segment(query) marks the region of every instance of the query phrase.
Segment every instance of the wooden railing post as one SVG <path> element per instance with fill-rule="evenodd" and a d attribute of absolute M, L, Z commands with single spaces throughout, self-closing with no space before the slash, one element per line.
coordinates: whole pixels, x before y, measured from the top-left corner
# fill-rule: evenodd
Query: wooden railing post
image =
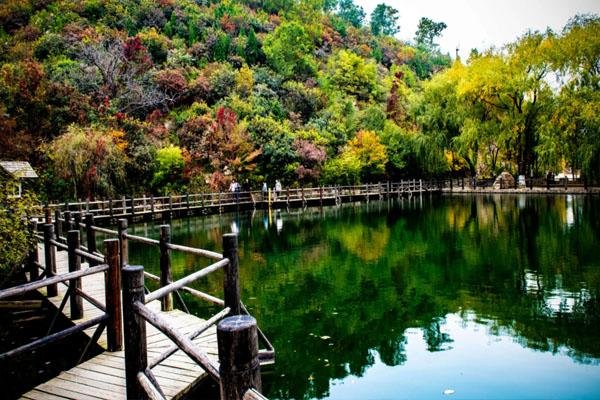
<path fill-rule="evenodd" d="M 46 277 L 50 278 L 51 277 L 56 275 L 56 261 L 55 246 L 51 244 L 54 234 L 54 226 L 51 224 L 44 224 L 44 251 L 45 261 Z M 53 297 L 58 295 L 57 284 L 54 284 L 47 286 L 47 297 Z"/>
<path fill-rule="evenodd" d="M 73 215 L 74 219 L 74 225 L 73 229 L 77 229 L 78 231 L 81 227 L 82 217 L 81 211 L 77 212 L 76 211 Z"/>
<path fill-rule="evenodd" d="M 131 215 L 134 216 L 135 214 L 135 209 L 134 196 L 132 196 L 130 197 L 131 209 Z"/>
<path fill-rule="evenodd" d="M 80 248 L 80 234 L 79 230 L 72 230 L 67 232 L 68 258 L 68 264 L 69 272 L 79 271 L 81 268 L 81 260 L 79 255 L 74 252 Z M 71 287 L 70 302 L 71 319 L 75 320 L 83 317 L 83 300 L 81 296 L 76 293 L 76 289 L 81 290 L 82 286 L 81 278 L 76 278 L 69 281 L 70 289 Z"/>
<path fill-rule="evenodd" d="M 62 231 L 62 222 L 60 221 L 61 217 L 61 213 L 59 209 L 56 209 L 54 215 L 55 234 L 58 241 L 63 234 Z"/>
<path fill-rule="evenodd" d="M 169 225 L 160 225 L 160 238 L 159 242 L 160 252 L 160 280 L 161 288 L 172 282 L 171 261 L 171 252 L 168 246 L 171 240 L 171 233 Z M 172 293 L 170 293 L 161 299 L 161 311 L 173 311 L 173 297 Z"/>
<path fill-rule="evenodd" d="M 63 231 L 67 231 L 72 230 L 71 219 L 71 212 L 69 211 L 65 211 L 63 214 L 64 223 L 63 227 Z"/>
<path fill-rule="evenodd" d="M 155 196 L 151 195 L 150 200 L 150 206 L 151 214 L 153 215 L 155 211 L 155 206 L 154 197 Z"/>
<path fill-rule="evenodd" d="M 51 224 L 52 222 L 52 212 L 50 208 L 48 207 L 47 207 L 44 209 L 45 213 L 45 223 L 47 224 Z"/>
<path fill-rule="evenodd" d="M 224 319 L 217 325 L 217 338 L 218 346 L 220 385 L 220 400 L 242 400 L 247 390 L 254 389 L 260 392 L 262 387 L 258 354 L 258 347 L 257 324 L 255 319 L 248 315 L 236 315 Z"/>
<path fill-rule="evenodd" d="M 127 233 L 128 223 L 126 218 L 118 219 L 118 237 L 120 246 L 120 252 L 119 250 L 120 258 L 120 264 L 121 268 L 124 268 L 128 261 L 128 246 Z"/>
<path fill-rule="evenodd" d="M 85 215 L 86 237 L 86 243 L 88 250 L 88 252 L 93 253 L 97 252 L 96 239 L 96 233 L 93 228 L 94 224 L 94 216 L 92 213 L 88 213 Z M 89 267 L 93 266 L 98 265 L 98 262 L 89 259 Z"/>
<path fill-rule="evenodd" d="M 107 350 L 111 352 L 122 350 L 123 330 L 121 314 L 122 310 L 121 303 L 121 268 L 119 262 L 119 243 L 118 239 L 108 239 L 104 241 L 105 255 L 105 260 L 109 268 L 107 272 L 106 279 L 105 297 L 106 311 L 108 315 L 107 326 Z"/>
<path fill-rule="evenodd" d="M 145 321 L 139 314 L 135 312 L 134 305 L 137 302 L 144 303 L 144 271 L 142 266 L 127 266 L 122 270 L 123 284 L 123 316 L 124 326 L 126 387 L 127 399 L 143 399 L 147 397 L 144 390 L 139 383 L 137 377 L 138 373 L 147 369 L 147 350 L 146 325 Z"/>
<path fill-rule="evenodd" d="M 169 195 L 168 202 L 169 200 L 169 205 L 168 220 L 170 221 L 173 217 L 173 200 L 172 195 Z"/>
<path fill-rule="evenodd" d="M 38 243 L 36 238 L 34 248 L 32 248 L 29 254 L 28 259 L 28 267 L 30 274 L 30 281 L 33 281 L 39 279 L 39 272 L 38 265 L 39 261 L 38 248 Z M 33 234 L 37 234 L 37 220 L 30 220 L 30 229 Z"/>
<path fill-rule="evenodd" d="M 108 202 L 109 208 L 109 212 L 111 219 L 114 216 L 113 201 L 111 197 Z"/>
<path fill-rule="evenodd" d="M 223 257 L 229 259 L 229 264 L 225 266 L 224 287 L 224 295 L 225 307 L 230 307 L 230 315 L 236 315 L 240 314 L 240 295 L 238 277 L 238 242 L 237 234 L 233 233 L 223 234 Z"/>
<path fill-rule="evenodd" d="M 122 211 L 123 215 L 127 215 L 127 205 L 126 196 L 122 196 Z"/>

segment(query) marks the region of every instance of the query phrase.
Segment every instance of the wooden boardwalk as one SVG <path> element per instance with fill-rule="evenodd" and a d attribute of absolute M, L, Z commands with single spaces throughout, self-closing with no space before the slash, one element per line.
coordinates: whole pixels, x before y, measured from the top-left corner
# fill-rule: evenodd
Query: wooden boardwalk
<path fill-rule="evenodd" d="M 126 399 L 124 351 L 117 352 L 105 352 L 67 371 L 61 372 L 58 376 L 22 395 L 22 399 L 48 400 L 67 399 L 77 400 Z M 198 382 L 207 376 L 203 369 L 180 350 L 152 369 L 155 376 L 167 399 L 177 399 L 189 392 Z M 205 321 L 180 310 L 160 312 L 180 333 L 189 334 Z M 146 324 L 147 332 L 148 358 L 150 362 L 173 345 L 172 341 L 150 324 Z M 192 341 L 218 366 L 216 326 L 213 326 Z M 93 274 L 82 278 L 83 290 L 100 303 L 104 305 L 104 274 Z M 101 310 L 84 300 L 84 318 L 74 321 L 76 323 L 81 323 L 102 314 Z M 56 255 L 57 274 L 68 273 L 67 251 L 58 251 Z M 58 308 L 67 289 L 66 285 L 58 285 L 59 295 L 48 300 Z M 153 301 L 147 306 L 158 312 L 160 308 L 160 301 Z M 97 343 L 106 348 L 106 335 L 104 332 Z M 70 316 L 69 302 L 67 302 L 63 312 L 66 316 Z M 93 327 L 85 331 L 88 336 L 92 336 L 96 328 Z M 43 259 L 43 247 L 41 247 L 40 259 Z M 85 263 L 81 268 L 88 268 Z M 40 290 L 45 294 L 45 289 Z"/>

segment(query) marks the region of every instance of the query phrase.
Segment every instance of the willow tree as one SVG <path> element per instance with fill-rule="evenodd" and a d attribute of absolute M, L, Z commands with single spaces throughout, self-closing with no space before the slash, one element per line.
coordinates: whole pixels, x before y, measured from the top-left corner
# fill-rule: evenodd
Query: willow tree
<path fill-rule="evenodd" d="M 92 197 L 99 195 L 113 195 L 119 192 L 119 186 L 123 183 L 125 175 L 125 166 L 127 158 L 125 151 L 127 143 L 124 139 L 124 132 L 100 126 L 83 127 L 71 125 L 64 134 L 58 137 L 49 144 L 46 149 L 47 155 L 52 162 L 56 174 L 71 184 L 73 197 L 77 198 L 81 196 Z"/>
<path fill-rule="evenodd" d="M 552 33 L 528 33 L 513 44 L 508 46 L 505 53 L 490 52 L 472 60 L 468 66 L 465 78 L 460 81 L 457 94 L 468 104 L 481 110 L 480 122 L 488 134 L 496 138 L 499 149 L 519 175 L 529 175 L 536 167 L 536 147 L 539 143 L 540 128 L 552 102 L 552 93 L 547 78 L 550 69 L 547 53 L 551 46 Z M 472 123 L 478 122 L 472 119 Z M 475 125 L 472 129 L 478 129 Z"/>
<path fill-rule="evenodd" d="M 600 20 L 598 16 L 581 15 L 570 20 L 557 40 L 550 57 L 553 67 L 561 81 L 555 106 L 546 126 L 539 151 L 548 167 L 555 166 L 564 160 L 573 170 L 580 169 L 585 174 L 594 179 L 600 178 L 600 106 Z"/>

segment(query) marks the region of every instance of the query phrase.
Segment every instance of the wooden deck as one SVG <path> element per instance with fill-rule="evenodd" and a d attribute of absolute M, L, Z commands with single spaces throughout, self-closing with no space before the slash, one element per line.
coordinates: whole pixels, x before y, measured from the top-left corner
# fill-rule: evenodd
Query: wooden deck
<path fill-rule="evenodd" d="M 69 370 L 61 372 L 58 376 L 22 395 L 22 399 L 48 400 L 65 399 L 79 400 L 118 399 L 126 399 L 124 351 L 112 352 L 105 352 Z M 207 374 L 182 351 L 178 351 L 151 370 L 168 399 L 177 399 L 189 392 Z M 147 328 L 147 341 L 149 362 L 174 344 L 169 339 L 150 324 L 146 324 Z M 166 318 L 182 333 L 188 334 L 205 321 L 179 310 L 160 313 Z M 192 341 L 218 365 L 217 350 L 216 327 L 214 326 Z M 100 303 L 104 305 L 104 274 L 95 274 L 82 278 L 83 290 Z M 100 315 L 102 311 L 84 300 L 84 318 L 74 321 L 80 323 Z M 58 274 L 68 272 L 67 251 L 59 251 L 56 258 Z M 67 289 L 65 285 L 58 285 L 59 295 L 49 299 L 58 309 L 63 296 Z M 155 301 L 147 305 L 152 309 L 160 311 L 160 303 Z M 102 347 L 106 348 L 106 335 L 104 332 L 98 342 Z M 96 326 L 85 331 L 89 338 L 95 332 Z M 65 316 L 70 316 L 69 301 L 64 309 Z M 43 259 L 43 248 L 40 246 L 40 259 Z M 83 264 L 81 268 L 86 268 L 88 264 Z"/>

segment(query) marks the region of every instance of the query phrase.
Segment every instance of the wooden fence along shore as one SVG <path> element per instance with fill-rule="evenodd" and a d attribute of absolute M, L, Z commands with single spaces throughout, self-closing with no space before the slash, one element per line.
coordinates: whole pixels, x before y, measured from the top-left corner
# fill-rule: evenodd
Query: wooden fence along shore
<path fill-rule="evenodd" d="M 39 246 L 30 255 L 26 264 L 29 283 L 0 291 L 0 300 L 34 291 L 41 291 L 57 309 L 46 336 L 1 354 L 0 360 L 6 360 L 80 332 L 88 334 L 89 342 L 76 366 L 23 395 L 24 399 L 162 399 L 181 398 L 206 376 L 219 383 L 222 399 L 262 399 L 260 365 L 274 362 L 275 350 L 241 302 L 238 279 L 237 235 L 228 233 L 223 236 L 223 253 L 179 245 L 171 242 L 170 225 L 160 225 L 160 240 L 129 234 L 128 222 L 163 220 L 248 208 L 266 208 L 303 207 L 431 193 L 513 192 L 524 193 L 597 193 L 599 189 L 567 184 L 534 186 L 533 180 L 526 188 L 489 188 L 491 182 L 467 182 L 463 179 L 428 181 L 414 179 L 397 183 L 293 189 L 265 193 L 257 192 L 194 194 L 180 196 L 129 198 L 48 205 L 44 215 L 32 221 L 34 231 L 38 232 Z M 128 264 L 128 244 L 130 240 L 159 248 L 160 277 Z M 211 260 L 211 264 L 176 281 L 171 280 L 171 254 L 174 250 Z M 174 303 L 187 310 L 180 291 L 223 308 L 216 314 L 204 321 L 174 307 Z M 193 282 L 219 269 L 224 269 L 224 300 L 189 286 Z M 54 325 L 60 312 L 74 321 L 71 327 L 55 332 Z M 95 342 L 107 351 L 84 362 L 85 355 Z M 96 247 L 97 232 L 113 238 L 105 240 L 103 250 Z M 152 292 L 145 291 L 145 280 L 155 281 L 160 287 Z M 85 232 L 85 243 L 80 239 L 81 232 Z M 259 341 L 265 348 L 259 351 Z"/>
<path fill-rule="evenodd" d="M 588 189 L 582 181 L 571 182 L 563 181 L 550 183 L 544 179 L 527 179 L 525 186 L 518 187 L 502 183 L 496 189 L 492 185 L 494 180 L 480 180 L 476 182 L 463 178 L 440 180 L 426 180 L 418 179 L 350 186 L 338 186 L 284 189 L 279 192 L 273 191 L 227 192 L 188 194 L 157 197 L 152 196 L 132 197 L 124 196 L 118 199 L 71 202 L 45 205 L 55 214 L 56 220 L 63 220 L 63 214 L 68 216 L 73 213 L 75 220 L 88 212 L 94 216 L 95 224 L 99 226 L 115 225 L 119 219 L 125 218 L 130 222 L 164 221 L 198 215 L 204 215 L 245 209 L 268 208 L 294 208 L 329 205 L 347 202 L 364 201 L 426 193 L 599 193 L 598 187 Z"/>
<path fill-rule="evenodd" d="M 328 205 L 345 202 L 374 200 L 395 195 L 399 196 L 430 192 L 441 192 L 443 181 L 429 181 L 413 179 L 396 183 L 383 183 L 349 186 L 340 186 L 288 189 L 277 192 L 273 191 L 228 192 L 189 194 L 158 197 L 151 196 L 133 197 L 124 196 L 118 199 L 72 202 L 45 205 L 61 221 L 64 215 L 73 215 L 77 218 L 84 214 L 91 213 L 94 217 L 97 226 L 114 225 L 118 219 L 124 218 L 131 222 L 143 222 L 159 220 L 167 220 L 197 215 L 204 215 L 244 209 L 263 208 L 286 208 Z"/>
<path fill-rule="evenodd" d="M 159 240 L 128 234 L 126 218 L 119 220 L 117 231 L 95 226 L 95 217 L 89 212 L 85 217 L 85 224 L 66 213 L 64 217 L 53 222 L 51 212 L 47 210 L 38 248 L 30 254 L 27 264 L 29 283 L 0 291 L 0 300 L 34 291 L 41 291 L 56 307 L 56 313 L 46 336 L 1 354 L 0 360 L 6 360 L 65 338 L 80 331 L 89 335 L 89 342 L 79 360 L 80 364 L 23 395 L 22 399 L 162 399 L 181 398 L 206 376 L 219 383 L 222 399 L 262 399 L 260 365 L 274 362 L 274 349 L 240 299 L 238 276 L 237 235 L 223 234 L 223 253 L 171 244 L 169 224 L 161 226 Z M 141 266 L 128 265 L 128 241 L 133 241 L 159 247 L 160 253 L 160 277 L 150 274 Z M 212 260 L 211 264 L 176 281 L 171 278 L 171 251 L 180 251 Z M 186 310 L 180 291 L 184 291 L 195 297 L 223 308 L 206 321 L 174 308 L 175 300 Z M 219 269 L 224 269 L 224 300 L 188 286 L 193 282 Z M 54 323 L 61 312 L 74 321 L 74 325 L 54 333 Z M 82 363 L 93 343 L 97 343 L 107 351 Z M 104 241 L 103 254 L 96 247 L 96 232 L 115 237 Z M 159 282 L 159 289 L 146 293 L 144 279 Z M 85 230 L 86 246 L 80 240 L 80 231 Z M 38 231 L 37 222 L 33 221 L 34 228 Z M 265 346 L 259 351 L 259 341 Z"/>

